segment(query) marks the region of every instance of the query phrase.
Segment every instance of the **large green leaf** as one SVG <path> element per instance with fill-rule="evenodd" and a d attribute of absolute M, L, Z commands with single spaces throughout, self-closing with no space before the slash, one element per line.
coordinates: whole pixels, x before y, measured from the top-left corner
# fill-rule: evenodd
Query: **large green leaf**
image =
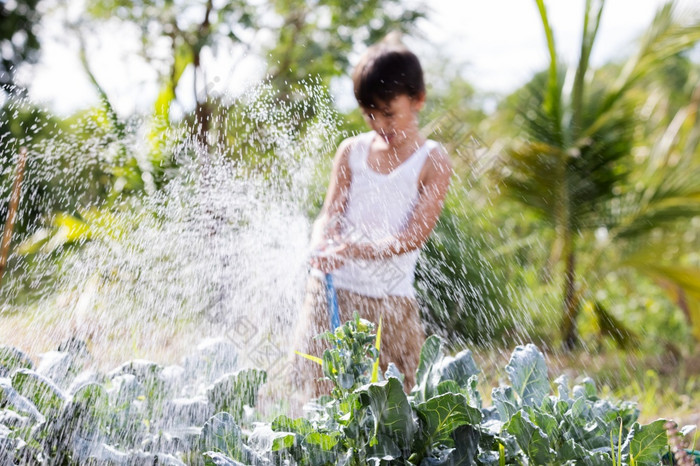
<path fill-rule="evenodd" d="M 97 383 L 89 383 L 80 387 L 74 394 L 70 402 L 66 405 L 62 416 L 67 417 L 72 429 L 84 436 L 88 437 L 104 429 L 113 414 L 110 409 L 109 402 L 109 397 L 104 387 Z"/>
<path fill-rule="evenodd" d="M 368 462 L 375 464 L 392 464 L 391 462 L 401 457 L 402 455 L 402 450 L 393 438 L 385 435 L 379 434 L 371 444 L 366 449 L 366 454 Z"/>
<path fill-rule="evenodd" d="M 557 459 L 563 463 L 570 461 L 575 461 L 575 464 L 579 464 L 583 466 L 609 466 L 614 463 L 609 453 L 604 451 L 590 451 L 585 448 L 572 439 L 565 440 L 557 451 Z"/>
<path fill-rule="evenodd" d="M 553 442 L 559 433 L 559 424 L 556 418 L 552 415 L 533 407 L 525 407 L 524 409 L 528 414 L 529 419 L 536 425 L 549 437 Z"/>
<path fill-rule="evenodd" d="M 305 418 L 292 419 L 285 415 L 281 415 L 274 419 L 271 425 L 272 431 L 293 432 L 302 435 L 306 435 L 314 431 L 314 428 L 310 421 Z"/>
<path fill-rule="evenodd" d="M 339 441 L 338 435 L 332 435 L 324 433 L 318 432 L 312 432 L 305 436 L 304 440 L 305 444 L 310 445 L 314 445 L 325 451 L 332 451 Z"/>
<path fill-rule="evenodd" d="M 528 419 L 527 415 L 522 411 L 518 411 L 504 426 L 504 430 L 514 436 L 518 445 L 530 460 L 530 464 L 546 465 L 550 463 L 554 457 L 555 452 L 551 450 L 548 436 L 541 429 Z"/>
<path fill-rule="evenodd" d="M 49 379 L 29 369 L 18 369 L 13 374 L 11 378 L 12 382 L 12 387 L 21 395 L 32 401 L 42 414 L 47 415 L 54 414 L 60 410 L 68 397 Z"/>
<path fill-rule="evenodd" d="M 506 368 L 510 380 L 513 388 L 524 405 L 533 406 L 539 406 L 544 398 L 550 391 L 546 364 L 542 353 L 532 344 L 527 344 L 529 345 L 516 347 Z"/>
<path fill-rule="evenodd" d="M 501 421 L 504 422 L 508 421 L 519 409 L 519 403 L 512 388 L 510 387 L 495 387 L 492 391 L 491 397 L 492 401 L 498 412 Z"/>
<path fill-rule="evenodd" d="M 272 440 L 271 451 L 278 451 L 290 448 L 294 446 L 296 437 L 294 433 L 286 432 L 275 432 L 275 436 Z"/>
<path fill-rule="evenodd" d="M 297 436 L 294 432 L 276 431 L 272 429 L 270 424 L 264 423 L 257 423 L 248 437 L 248 445 L 256 452 L 265 455 L 271 452 L 280 452 L 291 449 L 297 444 Z"/>
<path fill-rule="evenodd" d="M 374 417 L 374 435 L 383 434 L 395 440 L 398 446 L 405 451 L 410 448 L 416 430 L 416 426 L 413 416 L 413 412 L 400 381 L 394 377 L 379 383 L 366 385 L 358 390 L 363 406 L 369 406 Z"/>
<path fill-rule="evenodd" d="M 459 426 L 468 425 L 476 426 L 481 422 L 482 416 L 479 410 L 468 405 L 466 398 L 461 394 L 447 393 L 442 395 L 437 396 L 417 405 L 416 410 L 423 422 L 423 434 L 428 438 L 428 444 L 444 443 Z"/>
<path fill-rule="evenodd" d="M 462 465 L 468 466 L 473 464 L 478 451 L 479 440 L 481 435 L 479 429 L 471 426 L 464 425 L 459 427 L 453 432 L 452 436 L 455 446 L 455 448 L 450 455 L 452 460 L 451 465 L 455 466 Z"/>
<path fill-rule="evenodd" d="M 31 401 L 17 392 L 12 386 L 9 380 L 0 377 L 0 406 L 11 408 L 14 412 L 23 414 L 29 416 L 33 421 L 43 422 L 45 419 L 43 415 Z"/>
<path fill-rule="evenodd" d="M 246 405 L 251 407 L 255 405 L 259 388 L 266 381 L 267 375 L 265 371 L 254 369 L 245 369 L 240 371 L 222 376 L 213 383 L 207 390 L 207 397 L 214 406 L 216 411 L 225 411 L 232 415 L 237 419 L 241 419 L 244 413 L 243 408 Z"/>
<path fill-rule="evenodd" d="M 557 386 L 558 394 L 558 401 L 565 401 L 565 402 L 570 400 L 569 389 L 569 380 L 568 375 L 564 374 L 556 378 L 553 383 Z"/>
<path fill-rule="evenodd" d="M 208 466 L 245 466 L 245 464 L 234 460 L 223 454 L 217 452 L 209 451 L 204 453 L 205 465 Z"/>
<path fill-rule="evenodd" d="M 442 349 L 442 343 L 439 337 L 432 335 L 424 342 L 421 350 L 418 368 L 416 374 L 416 385 L 412 388 L 411 393 L 417 401 L 424 401 L 430 398 L 436 387 L 431 387 L 433 366 L 443 358 Z"/>
<path fill-rule="evenodd" d="M 444 356 L 442 342 L 438 337 L 433 335 L 428 338 L 422 347 L 418 369 L 416 375 L 416 383 L 411 392 L 417 402 L 425 401 L 437 395 L 450 391 L 458 392 L 469 389 L 470 378 L 479 372 L 470 350 L 463 350 L 455 356 Z"/>
<path fill-rule="evenodd" d="M 480 393 L 478 389 L 478 378 L 475 374 L 474 376 L 470 377 L 467 383 L 467 387 L 462 391 L 467 397 L 469 405 L 479 409 L 483 408 L 482 407 L 482 401 Z"/>
<path fill-rule="evenodd" d="M 448 380 L 441 382 L 437 385 L 436 390 L 436 395 L 441 395 L 447 393 L 460 393 L 461 391 L 459 384 L 453 380 Z"/>
<path fill-rule="evenodd" d="M 207 421 L 203 426 L 200 438 L 200 450 L 206 452 L 213 452 L 222 454 L 234 460 L 249 464 L 255 460 L 257 456 L 245 443 L 245 439 L 241 430 L 231 415 L 227 413 L 218 413 Z M 228 458 L 218 455 L 222 461 Z M 226 463 L 214 463 L 217 464 L 228 464 Z"/>
<path fill-rule="evenodd" d="M 583 447 L 571 439 L 568 439 L 563 442 L 561 446 L 557 452 L 558 458 L 563 462 L 567 461 L 578 460 L 587 456 L 589 452 Z"/>
<path fill-rule="evenodd" d="M 142 452 L 126 452 L 111 445 L 106 444 L 102 442 L 86 442 L 81 448 L 74 446 L 72 450 L 72 458 L 75 464 L 108 464 L 113 465 L 136 464 L 142 464 L 148 461 Z M 151 456 L 150 460 L 152 461 L 156 459 Z M 78 440 L 78 444 L 83 443 Z"/>
<path fill-rule="evenodd" d="M 33 369 L 34 365 L 30 357 L 20 350 L 10 346 L 0 345 L 0 377 L 5 377 L 11 374 L 15 370 L 20 368 Z"/>
<path fill-rule="evenodd" d="M 462 388 L 468 388 L 469 378 L 476 375 L 480 372 L 473 358 L 471 351 L 467 349 L 462 351 L 453 357 L 448 356 L 443 358 L 436 368 L 439 375 L 439 382 L 450 380 L 454 381 Z"/>
<path fill-rule="evenodd" d="M 454 459 L 452 455 L 455 449 L 453 448 L 440 447 L 433 450 L 430 455 L 423 458 L 420 463 L 420 466 L 452 466 L 454 463 Z"/>
<path fill-rule="evenodd" d="M 568 411 L 566 411 L 565 416 L 569 420 L 576 425 L 583 426 L 594 420 L 591 412 L 590 405 L 587 400 L 579 396 L 571 405 Z"/>
<path fill-rule="evenodd" d="M 623 446 L 623 450 L 628 452 L 638 466 L 648 466 L 657 465 L 661 462 L 661 457 L 667 450 L 668 439 L 664 425 L 666 420 L 660 419 L 650 424 L 642 426 L 635 424 L 630 431 Z"/>

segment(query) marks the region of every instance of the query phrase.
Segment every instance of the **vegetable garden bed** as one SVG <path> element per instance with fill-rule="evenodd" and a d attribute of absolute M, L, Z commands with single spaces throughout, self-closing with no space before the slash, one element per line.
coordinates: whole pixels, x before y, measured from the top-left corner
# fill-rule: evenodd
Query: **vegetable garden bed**
<path fill-rule="evenodd" d="M 322 335 L 336 344 L 318 360 L 334 387 L 333 392 L 309 404 L 305 417 L 293 419 L 283 415 L 265 423 L 251 423 L 247 411 L 255 405 L 258 390 L 266 380 L 265 372 L 253 369 L 233 370 L 236 363 L 222 356 L 233 349 L 222 342 L 190 357 L 183 366 L 163 366 L 143 360 L 126 363 L 108 374 L 75 371 L 77 356 L 69 351 L 53 353 L 53 363 L 35 368 L 33 362 L 16 348 L 0 347 L 0 465 L 144 464 L 241 465 L 363 465 L 367 464 L 426 465 L 642 465 L 675 464 L 664 419 L 640 426 L 635 404 L 598 398 L 593 380 L 586 378 L 572 386 L 564 375 L 550 383 L 544 356 L 534 345 L 518 346 L 505 369 L 511 384 L 492 389 L 492 405 L 485 407 L 477 387 L 479 371 L 469 350 L 447 357 L 439 338 L 430 336 L 423 347 L 415 386 L 409 395 L 403 392 L 402 376 L 392 364 L 383 376 L 376 371 L 377 344 L 373 324 L 356 317 L 333 332 Z M 670 438 L 675 447 L 694 429 L 688 425 Z M 196 394 L 188 399 L 179 397 L 187 390 Z"/>

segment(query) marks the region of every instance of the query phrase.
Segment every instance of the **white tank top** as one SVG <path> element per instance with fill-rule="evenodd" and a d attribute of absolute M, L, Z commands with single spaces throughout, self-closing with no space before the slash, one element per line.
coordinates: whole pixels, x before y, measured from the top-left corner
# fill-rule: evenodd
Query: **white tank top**
<path fill-rule="evenodd" d="M 370 132 L 360 135 L 350 151 L 348 161 L 351 174 L 351 183 L 343 220 L 341 233 L 351 241 L 368 242 L 384 240 L 389 236 L 396 236 L 404 227 L 418 199 L 418 178 L 430 152 L 439 145 L 436 141 L 428 140 L 407 159 L 388 174 L 380 174 L 367 165 L 370 145 L 376 133 Z M 332 272 L 334 285 L 367 296 L 375 297 L 394 296 L 414 297 L 414 272 L 420 250 L 416 249 L 407 253 L 382 260 L 351 260 Z"/>

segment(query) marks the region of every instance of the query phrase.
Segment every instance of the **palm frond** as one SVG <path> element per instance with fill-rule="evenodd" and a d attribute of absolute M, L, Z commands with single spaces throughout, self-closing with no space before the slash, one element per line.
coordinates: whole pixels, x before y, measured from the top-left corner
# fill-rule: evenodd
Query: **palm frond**
<path fill-rule="evenodd" d="M 650 178 L 654 178 L 660 169 L 673 163 L 672 157 L 677 154 L 681 147 L 681 162 L 687 163 L 692 161 L 696 148 L 700 147 L 700 126 L 698 118 L 698 110 L 700 106 L 700 84 L 694 90 L 690 103 L 687 106 L 680 108 L 663 131 L 651 150 L 647 167 L 646 175 Z"/>
<path fill-rule="evenodd" d="M 560 77 L 558 61 L 554 38 L 554 34 L 550 25 L 545 5 L 543 0 L 536 0 L 546 38 L 550 61 L 547 83 L 547 90 L 542 108 L 550 118 L 551 121 L 555 123 L 554 134 L 562 145 L 563 141 L 563 133 L 561 123 L 562 110 Z"/>
<path fill-rule="evenodd" d="M 628 60 L 614 85 L 603 101 L 600 115 L 602 117 L 621 100 L 625 93 L 642 78 L 669 58 L 695 45 L 700 39 L 700 21 L 696 18 L 691 18 L 685 25 L 679 22 L 675 14 L 675 1 L 670 1 L 658 9 L 651 25 L 641 41 L 637 52 Z M 590 126 L 589 131 L 594 131 L 597 124 Z"/>
<path fill-rule="evenodd" d="M 599 27 L 605 1 L 599 0 L 595 9 L 593 7 L 593 0 L 587 0 L 585 9 L 584 18 L 583 36 L 581 42 L 581 49 L 572 92 L 572 123 L 573 137 L 575 140 L 581 125 L 580 117 L 582 113 L 582 107 L 584 100 L 584 89 L 585 79 L 589 66 L 590 57 Z"/>
<path fill-rule="evenodd" d="M 627 265 L 632 266 L 644 274 L 656 280 L 674 301 L 683 309 L 691 323 L 693 328 L 693 334 L 700 339 L 700 268 L 678 266 L 662 265 L 657 263 L 657 259 L 649 260 L 643 260 L 635 259 L 627 262 Z"/>
<path fill-rule="evenodd" d="M 555 223 L 557 208 L 556 203 L 561 201 L 557 195 L 563 181 L 553 175 L 566 160 L 570 156 L 559 148 L 540 141 L 530 141 L 508 151 L 507 170 L 508 174 L 503 180 L 508 189 L 509 194 L 516 199 L 537 210 L 545 219 Z"/>
<path fill-rule="evenodd" d="M 621 209 L 616 205 L 618 218 L 613 227 L 613 235 L 619 238 L 630 239 L 644 235 L 655 229 L 700 215 L 700 148 L 698 136 L 700 132 L 700 122 L 697 112 L 700 101 L 700 86 L 699 90 L 689 105 L 679 110 L 665 131 L 660 141 L 653 146 L 647 161 L 648 166 L 645 171 L 645 188 L 638 192 L 632 192 L 627 195 L 627 205 L 634 208 Z"/>

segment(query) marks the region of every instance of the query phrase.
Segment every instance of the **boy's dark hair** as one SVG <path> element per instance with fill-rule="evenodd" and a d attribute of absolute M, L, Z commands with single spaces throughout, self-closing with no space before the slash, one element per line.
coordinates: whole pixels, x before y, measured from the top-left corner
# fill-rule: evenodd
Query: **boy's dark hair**
<path fill-rule="evenodd" d="M 425 93 L 425 87 L 422 68 L 416 55 L 402 45 L 393 43 L 383 42 L 370 47 L 364 54 L 355 68 L 353 74 L 354 93 L 359 105 L 364 108 L 375 108 L 381 103 L 387 103 L 400 95 L 406 95 L 412 98 L 416 98 Z"/>

